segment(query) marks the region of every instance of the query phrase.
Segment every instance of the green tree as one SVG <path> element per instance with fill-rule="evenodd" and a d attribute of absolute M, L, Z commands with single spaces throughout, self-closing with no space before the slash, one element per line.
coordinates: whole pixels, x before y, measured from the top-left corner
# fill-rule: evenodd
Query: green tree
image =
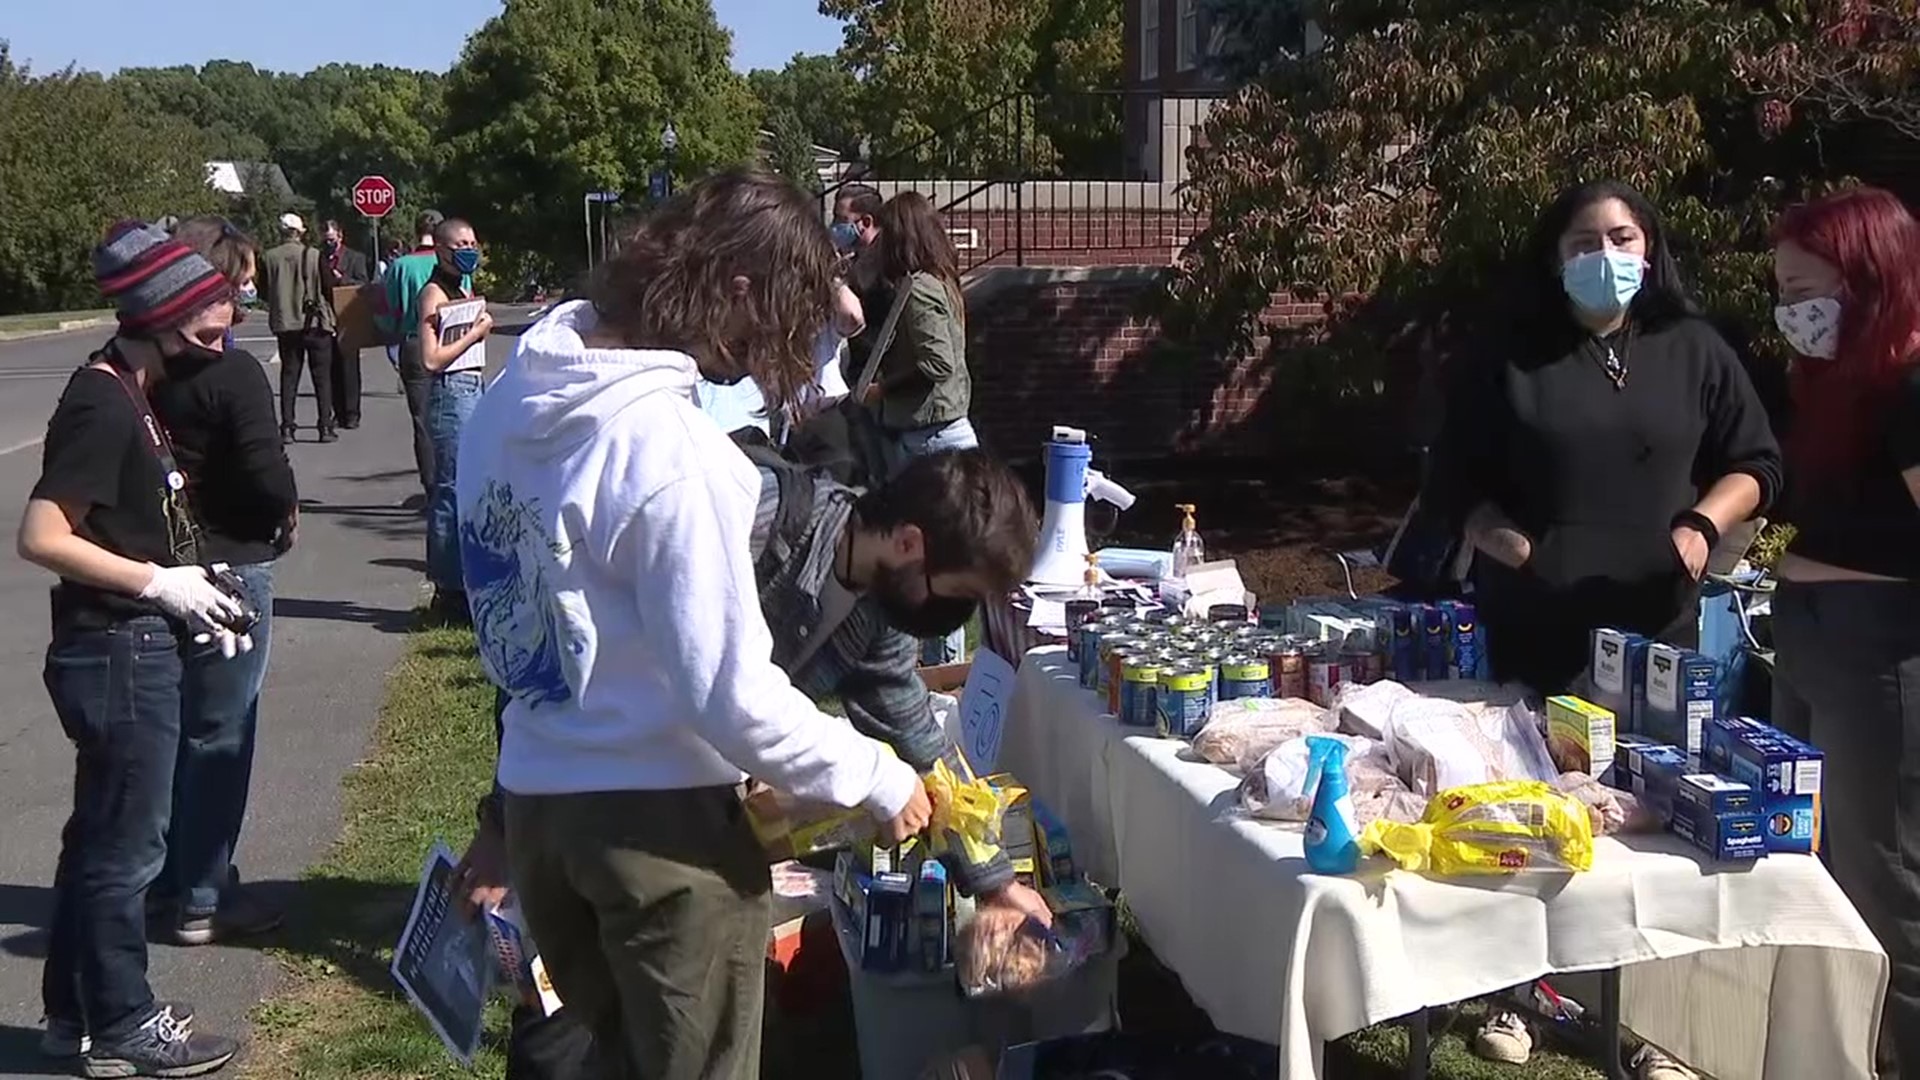
<path fill-rule="evenodd" d="M 1862 0 L 1655 0 L 1598 4 L 1567 0 L 1312 0 L 1302 9 L 1327 32 L 1328 48 L 1310 57 L 1291 56 L 1215 109 L 1191 158 L 1193 196 L 1209 222 L 1189 244 L 1172 283 L 1173 311 L 1189 328 L 1245 348 L 1263 333 L 1258 316 L 1276 291 L 1332 298 L 1326 336 L 1296 354 L 1336 394 L 1365 394 L 1398 355 L 1396 344 L 1473 328 L 1460 316 L 1492 307 L 1497 276 L 1552 193 L 1577 181 L 1614 177 L 1644 190 L 1671 220 L 1679 254 L 1712 313 L 1751 326 L 1766 325 L 1765 228 L 1782 203 L 1840 178 L 1847 165 L 1827 152 L 1847 109 L 1793 91 L 1796 67 L 1764 64 L 1767 57 L 1809 57 Z M 1913 0 L 1880 0 L 1907 13 L 1879 30 L 1874 83 L 1846 74 L 1841 82 L 1884 106 L 1914 99 Z M 1841 62 L 1820 59 L 1830 74 Z"/>
<path fill-rule="evenodd" d="M 747 77 L 751 90 L 765 110 L 762 126 L 777 133 L 776 121 L 783 111 L 791 114 L 808 140 L 838 150 L 845 156 L 856 153 L 867 130 L 863 123 L 861 89 L 857 78 L 832 56 L 796 54 L 782 70 L 761 69 L 750 72 Z"/>
<path fill-rule="evenodd" d="M 790 180 L 809 193 L 819 194 L 821 187 L 812 144 L 800 119 L 790 110 L 782 110 L 769 117 L 770 144 L 768 148 L 768 164 L 774 171 Z"/>
<path fill-rule="evenodd" d="M 580 265 L 581 198 L 591 190 L 645 192 L 649 172 L 662 164 L 661 130 L 671 120 L 679 137 L 675 171 L 684 178 L 749 159 L 754 152 L 757 110 L 743 78 L 730 69 L 731 38 L 716 20 L 709 0 L 508 0 L 503 11 L 473 35 L 447 81 L 445 138 L 450 159 L 441 184 L 448 209 L 472 218 L 485 238 L 565 267 Z"/>
<path fill-rule="evenodd" d="M 861 80 L 863 117 L 871 129 L 875 158 L 896 174 L 983 176 L 1010 169 L 1074 171 L 1092 155 L 1117 156 L 1098 148 L 1118 134 L 1119 100 L 1103 93 L 1117 88 L 1121 56 L 1121 0 L 820 0 L 820 13 L 845 21 L 839 61 Z"/>
<path fill-rule="evenodd" d="M 12 63 L 6 43 L 0 40 L 0 313 L 78 308 L 98 304 L 88 253 L 114 220 L 200 213 L 218 204 L 206 183 L 206 149 L 201 131 L 169 114 L 139 114 L 101 76 L 69 70 L 38 77 Z"/>

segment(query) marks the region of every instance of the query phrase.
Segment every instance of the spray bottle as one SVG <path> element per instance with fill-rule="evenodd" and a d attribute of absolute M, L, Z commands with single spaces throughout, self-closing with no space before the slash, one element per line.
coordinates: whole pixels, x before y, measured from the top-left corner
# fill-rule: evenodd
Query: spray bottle
<path fill-rule="evenodd" d="M 1336 738 L 1325 736 L 1309 736 L 1309 780 L 1312 802 L 1305 833 L 1304 852 L 1306 861 L 1315 872 L 1325 874 L 1347 874 L 1357 869 L 1360 856 L 1355 813 L 1349 793 L 1349 780 L 1346 765 L 1347 745 Z"/>
<path fill-rule="evenodd" d="M 1204 547 L 1197 532 L 1194 514 L 1197 507 L 1193 504 L 1176 504 L 1175 508 L 1183 513 L 1183 522 L 1172 548 L 1172 578 L 1183 579 L 1190 568 L 1205 563 Z"/>

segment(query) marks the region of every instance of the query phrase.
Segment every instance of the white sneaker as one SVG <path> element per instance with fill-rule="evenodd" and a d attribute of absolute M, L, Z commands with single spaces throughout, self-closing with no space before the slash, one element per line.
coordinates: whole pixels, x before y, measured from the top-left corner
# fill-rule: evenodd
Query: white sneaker
<path fill-rule="evenodd" d="M 1478 1055 L 1488 1060 L 1515 1065 L 1525 1064 L 1529 1061 L 1533 1044 L 1532 1033 L 1526 1021 L 1519 1013 L 1509 1010 L 1501 1010 L 1488 1019 L 1475 1035 L 1474 1048 Z"/>
<path fill-rule="evenodd" d="M 1651 1044 L 1644 1044 L 1631 1060 L 1630 1065 L 1636 1080 L 1699 1080 L 1698 1074 L 1679 1063 L 1671 1057 Z"/>

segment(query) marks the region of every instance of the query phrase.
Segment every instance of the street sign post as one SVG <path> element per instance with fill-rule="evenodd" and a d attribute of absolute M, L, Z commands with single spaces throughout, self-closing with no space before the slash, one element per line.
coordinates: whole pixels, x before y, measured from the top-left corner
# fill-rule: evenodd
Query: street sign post
<path fill-rule="evenodd" d="M 393 184 L 384 176 L 366 175 L 356 182 L 352 191 L 352 199 L 356 210 L 369 220 L 372 232 L 372 250 L 369 255 L 369 266 L 377 265 L 380 258 L 379 245 L 379 221 L 392 212 L 397 204 L 397 192 Z"/>
<path fill-rule="evenodd" d="M 588 270 L 593 267 L 594 230 L 592 206 L 597 203 L 606 206 L 616 203 L 621 199 L 621 193 L 612 191 L 589 191 L 583 198 L 583 215 L 586 237 Z M 603 210 L 603 230 L 605 225 L 605 219 Z M 603 239 L 603 257 L 605 244 Z"/>

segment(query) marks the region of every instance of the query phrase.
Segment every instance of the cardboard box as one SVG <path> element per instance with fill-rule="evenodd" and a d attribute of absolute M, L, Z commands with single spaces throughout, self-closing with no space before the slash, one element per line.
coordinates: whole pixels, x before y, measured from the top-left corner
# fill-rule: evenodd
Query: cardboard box
<path fill-rule="evenodd" d="M 1547 746 L 1555 766 L 1563 772 L 1576 771 L 1601 779 L 1614 764 L 1617 721 L 1612 711 L 1577 697 L 1557 696 L 1547 701 Z"/>
<path fill-rule="evenodd" d="M 1054 929 L 1056 936 L 1078 948 L 1084 949 L 1084 955 L 1100 954 L 1112 947 L 1117 929 L 1115 910 L 1104 894 L 1082 879 L 1040 890 L 1055 916 Z"/>
<path fill-rule="evenodd" d="M 1729 715 L 1716 717 L 1708 726 L 1703 737 L 1702 763 L 1704 769 L 1722 776 L 1732 776 L 1732 747 L 1748 734 L 1765 730 L 1767 726 L 1749 718 Z"/>
<path fill-rule="evenodd" d="M 1616 736 L 1615 764 L 1611 775 L 1605 778 L 1610 785 L 1622 790 L 1633 791 L 1633 778 L 1641 773 L 1640 756 L 1645 750 L 1666 746 L 1652 737 L 1639 734 L 1626 734 Z"/>
<path fill-rule="evenodd" d="M 1756 813 L 1758 809 L 1758 799 L 1751 785 L 1712 774 L 1690 774 L 1680 777 L 1675 794 L 1675 814 L 1681 813 L 1683 806 L 1687 811 L 1713 815 L 1718 815 L 1737 812 Z"/>
<path fill-rule="evenodd" d="M 909 969 L 913 902 L 914 878 L 906 873 L 889 873 L 874 875 L 857 874 L 852 883 L 853 903 L 848 905 L 852 926 L 859 935 L 858 950 L 860 965 L 863 970 L 879 972 L 901 972 Z"/>
<path fill-rule="evenodd" d="M 1820 750 L 1757 721 L 1731 745 L 1730 777 L 1753 786 L 1759 800 L 1767 848 L 1774 853 L 1812 854 L 1820 850 L 1823 821 L 1822 807 L 1824 756 Z"/>
<path fill-rule="evenodd" d="M 1642 714 L 1645 698 L 1645 671 L 1644 658 L 1650 643 L 1645 636 L 1610 628 L 1599 628 L 1592 631 L 1589 670 L 1592 702 L 1614 712 L 1621 733 L 1642 733 Z"/>
<path fill-rule="evenodd" d="M 872 839 L 878 827 L 865 809 L 850 809 L 798 800 L 757 782 L 751 785 L 743 803 L 751 827 L 768 854 L 771 863 L 842 849 Z"/>
<path fill-rule="evenodd" d="M 1645 652 L 1646 693 L 1642 727 L 1645 733 L 1669 743 L 1697 756 L 1703 754 L 1705 733 L 1717 714 L 1718 664 L 1710 658 L 1660 643 L 1649 645 Z"/>
<path fill-rule="evenodd" d="M 1744 861 L 1765 857 L 1767 850 L 1760 815 L 1752 812 L 1734 812 L 1715 815 L 1696 808 L 1677 811 L 1671 826 L 1674 833 L 1717 861 Z"/>

